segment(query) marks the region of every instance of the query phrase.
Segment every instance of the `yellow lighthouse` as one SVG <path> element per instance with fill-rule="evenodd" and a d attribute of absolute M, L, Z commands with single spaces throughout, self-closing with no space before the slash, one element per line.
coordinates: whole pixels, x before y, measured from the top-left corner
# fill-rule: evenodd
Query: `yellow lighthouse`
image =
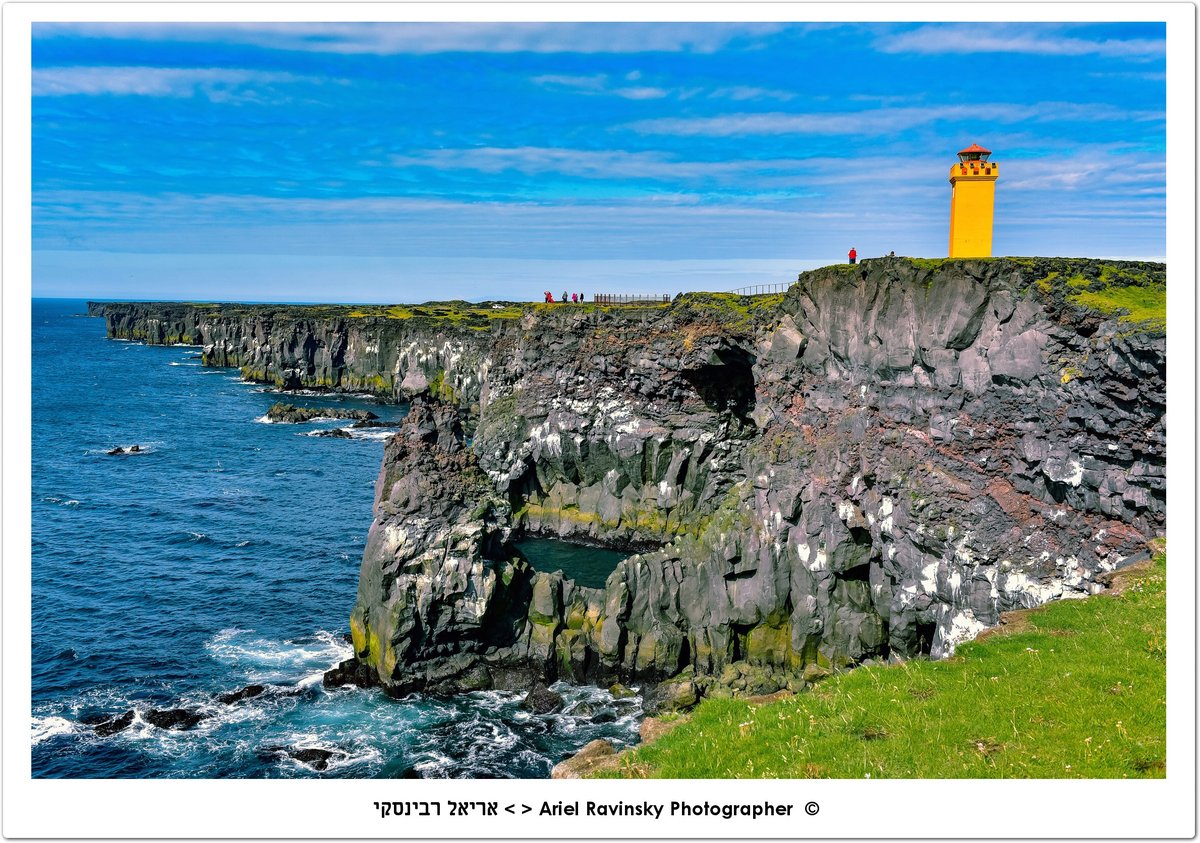
<path fill-rule="evenodd" d="M 949 257 L 990 257 L 992 253 L 992 239 L 995 184 L 998 177 L 998 164 L 989 161 L 991 152 L 975 143 L 958 153 L 959 162 L 951 167 L 949 178 L 952 188 L 949 246 Z"/>

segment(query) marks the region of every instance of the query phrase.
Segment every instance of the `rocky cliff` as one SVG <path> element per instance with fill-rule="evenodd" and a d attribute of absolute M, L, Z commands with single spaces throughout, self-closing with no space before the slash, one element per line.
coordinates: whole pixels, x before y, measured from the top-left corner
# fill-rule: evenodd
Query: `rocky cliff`
<path fill-rule="evenodd" d="M 88 303 L 88 313 L 106 318 L 108 337 L 158 344 L 201 345 L 204 365 L 239 368 L 245 378 L 289 390 L 308 389 L 371 394 L 395 400 L 430 389 L 443 399 L 469 406 L 476 402 L 488 368 L 482 362 L 494 345 L 490 334 L 521 313 L 507 304 L 452 302 L 410 307 L 144 303 Z"/>
<path fill-rule="evenodd" d="M 108 306 L 109 335 L 204 343 L 206 362 L 241 364 L 246 375 L 279 383 L 350 388 L 378 375 L 384 394 L 413 396 L 413 412 L 386 448 L 351 626 L 356 657 L 326 679 L 380 684 L 393 693 L 515 686 L 539 679 L 658 681 L 680 676 L 672 692 L 685 698 L 728 684 L 758 693 L 797 684 L 805 671 L 881 658 L 945 655 L 1010 609 L 1095 592 L 1097 576 L 1144 554 L 1146 543 L 1165 531 L 1165 271 L 1163 265 L 1057 259 L 938 261 L 884 259 L 805 273 L 786 295 L 751 298 L 693 293 L 667 306 L 637 309 L 537 305 L 482 326 L 383 324 L 385 317 L 229 316 L 151 305 Z M 510 543 L 520 533 L 549 534 L 631 550 L 600 590 L 532 570 Z"/>

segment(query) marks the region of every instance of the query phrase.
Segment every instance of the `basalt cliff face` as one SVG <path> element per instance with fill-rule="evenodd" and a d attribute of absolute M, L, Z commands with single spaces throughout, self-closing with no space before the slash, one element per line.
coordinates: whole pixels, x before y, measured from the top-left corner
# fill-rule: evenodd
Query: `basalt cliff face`
<path fill-rule="evenodd" d="M 280 383 L 354 389 L 378 376 L 381 394 L 412 397 L 413 411 L 386 447 L 351 625 L 356 657 L 326 679 L 383 685 L 391 693 L 523 686 L 534 679 L 664 681 L 682 699 L 730 684 L 756 694 L 795 684 L 804 672 L 876 658 L 944 655 L 1012 609 L 1095 592 L 1102 574 L 1145 553 L 1147 542 L 1165 532 L 1165 338 L 1161 321 L 1114 305 L 1162 298 L 1163 265 L 1056 259 L 929 261 L 883 259 L 805 273 L 784 296 L 754 298 L 695 294 L 653 309 L 538 306 L 485 325 L 383 324 L 386 320 L 239 315 L 215 318 L 189 306 L 107 305 L 110 336 L 203 343 L 208 364 L 242 364 L 247 375 Z M 510 543 L 520 533 L 548 534 L 635 550 L 598 590 L 532 569 Z"/>
<path fill-rule="evenodd" d="M 158 344 L 201 345 L 203 365 L 239 368 L 246 379 L 269 383 L 286 390 L 314 389 L 333 392 L 366 393 L 393 400 L 431 389 L 440 397 L 476 403 L 487 368 L 482 362 L 491 349 L 488 326 L 506 321 L 491 317 L 491 306 L 461 304 L 468 315 L 461 319 L 459 310 L 423 311 L 419 308 L 160 303 L 88 303 L 88 314 L 106 317 L 108 337 Z M 402 319 L 388 313 L 399 310 Z"/>

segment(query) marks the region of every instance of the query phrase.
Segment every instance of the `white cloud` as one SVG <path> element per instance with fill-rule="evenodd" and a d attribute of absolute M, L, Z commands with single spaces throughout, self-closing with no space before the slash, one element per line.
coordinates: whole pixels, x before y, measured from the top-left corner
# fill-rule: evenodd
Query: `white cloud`
<path fill-rule="evenodd" d="M 679 160 L 653 151 L 591 150 L 545 147 L 480 148 L 427 150 L 390 157 L 389 162 L 396 167 L 429 167 L 441 170 L 470 170 L 489 173 L 512 171 L 530 175 L 552 173 L 592 179 L 644 179 L 656 181 L 741 179 L 749 175 L 799 171 L 813 168 L 813 162 L 800 159 L 741 159 L 718 161 Z"/>
<path fill-rule="evenodd" d="M 545 74 L 533 77 L 529 80 L 539 86 L 551 89 L 564 89 L 577 93 L 592 95 L 610 95 L 636 100 L 665 98 L 671 95 L 672 91 L 664 88 L 645 85 L 637 86 L 614 86 L 609 76 L 602 73 L 589 75 Z M 626 75 L 625 81 L 637 81 L 642 77 L 637 71 Z"/>
<path fill-rule="evenodd" d="M 188 24 L 143 23 L 39 24 L 34 29 L 35 38 L 72 35 L 107 38 L 168 41 L 247 43 L 272 49 L 353 54 L 421 54 L 461 51 L 484 52 L 589 53 L 680 52 L 712 53 L 744 38 L 750 42 L 782 30 L 787 24 L 769 23 L 340 23 L 256 23 Z"/>
<path fill-rule="evenodd" d="M 544 87 L 555 87 L 577 89 L 585 91 L 600 92 L 605 90 L 608 85 L 608 76 L 602 73 L 589 75 L 545 74 L 534 77 L 530 79 L 534 84 Z"/>
<path fill-rule="evenodd" d="M 228 98 L 237 90 L 257 86 L 296 82 L 306 78 L 287 73 L 220 68 L 178 68 L 131 66 L 73 66 L 34 68 L 32 74 L 32 96 L 99 95 L 128 95 L 166 97 L 189 97 L 201 91 L 213 98 Z"/>
<path fill-rule="evenodd" d="M 532 77 L 530 81 L 539 86 L 554 89 L 565 89 L 588 95 L 613 95 L 631 99 L 657 99 L 673 96 L 682 100 L 706 93 L 709 99 L 726 99 L 736 101 L 774 100 L 785 101 L 795 98 L 798 94 L 792 91 L 748 86 L 722 86 L 706 90 L 701 87 L 683 87 L 671 88 L 647 85 L 629 86 L 614 82 L 608 74 L 599 73 L 590 75 L 546 74 Z M 643 80 L 643 73 L 635 70 L 624 75 L 623 82 L 638 82 Z"/>
<path fill-rule="evenodd" d="M 944 120 L 978 120 L 993 123 L 1043 122 L 1085 120 L 1150 121 L 1164 119 L 1163 111 L 1131 111 L 1104 104 L 1044 102 L 1030 105 L 991 103 L 921 107 L 884 108 L 847 112 L 821 112 L 793 113 L 781 112 L 724 114 L 710 117 L 656 118 L 628 123 L 623 127 L 644 134 L 720 137 L 776 134 L 853 135 L 882 135 Z"/>
<path fill-rule="evenodd" d="M 1117 191 L 1126 194 L 1162 195 L 1165 188 L 1166 163 L 1162 156 L 1143 153 L 1110 153 L 1103 147 L 1081 149 L 1067 155 L 1056 155 L 1015 161 L 1012 166 L 1004 169 L 1005 174 L 1012 173 L 1005 181 L 1005 187 L 1010 190 L 1031 191 L 1057 189 L 1097 193 Z"/>
<path fill-rule="evenodd" d="M 994 52 L 1068 56 L 1095 56 L 1144 60 L 1165 57 L 1165 39 L 1113 39 L 1093 40 L 1069 36 L 1037 29 L 1031 24 L 1003 25 L 999 24 L 928 24 L 906 32 L 879 37 L 874 43 L 875 49 L 887 53 L 962 54 Z"/>
<path fill-rule="evenodd" d="M 638 100 L 651 99 L 656 99 L 668 97 L 671 93 L 668 89 L 645 86 L 643 87 L 630 87 L 613 89 L 612 93 L 623 98 Z"/>
<path fill-rule="evenodd" d="M 1167 79 L 1165 71 L 1105 71 L 1103 72 L 1090 72 L 1087 74 L 1089 78 L 1110 78 L 1131 79 L 1140 81 L 1155 82 L 1162 82 Z"/>
<path fill-rule="evenodd" d="M 750 86 L 727 86 L 714 89 L 708 95 L 712 98 L 722 98 L 737 101 L 744 101 L 770 99 L 785 101 L 793 99 L 797 96 L 797 92 L 774 89 L 768 89 Z"/>
<path fill-rule="evenodd" d="M 585 260 L 618 257 L 819 257 L 829 253 L 831 244 L 856 244 L 862 254 L 944 254 L 949 189 L 944 161 L 897 162 L 896 180 L 846 181 L 844 160 L 809 161 L 814 170 L 794 174 L 815 184 L 813 192 L 756 191 L 743 195 L 671 190 L 635 199 L 476 202 L 399 196 L 328 198 L 39 191 L 34 198 L 34 249 L 80 248 L 148 252 L 270 253 L 286 255 L 419 255 L 457 259 L 473 255 Z M 997 248 L 1011 254 L 1156 254 L 1162 252 L 1162 177 L 1149 153 L 1111 156 L 1074 190 L 1063 190 L 1045 177 L 1056 172 L 1073 173 L 1079 159 L 1088 167 L 1089 151 L 1074 157 L 1005 161 L 997 195 Z M 1127 172 L 1145 170 L 1144 183 L 1119 183 Z"/>

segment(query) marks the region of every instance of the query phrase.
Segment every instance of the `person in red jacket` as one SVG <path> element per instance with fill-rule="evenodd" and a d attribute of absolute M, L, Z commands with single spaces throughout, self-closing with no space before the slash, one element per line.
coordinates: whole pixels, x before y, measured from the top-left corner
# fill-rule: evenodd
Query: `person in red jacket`
<path fill-rule="evenodd" d="M 856 250 L 852 247 L 849 251 L 848 256 L 849 260 L 849 264 L 853 265 L 856 264 L 857 254 Z"/>
<path fill-rule="evenodd" d="M 554 298 L 551 292 L 547 291 L 544 294 L 546 303 L 554 303 Z"/>

